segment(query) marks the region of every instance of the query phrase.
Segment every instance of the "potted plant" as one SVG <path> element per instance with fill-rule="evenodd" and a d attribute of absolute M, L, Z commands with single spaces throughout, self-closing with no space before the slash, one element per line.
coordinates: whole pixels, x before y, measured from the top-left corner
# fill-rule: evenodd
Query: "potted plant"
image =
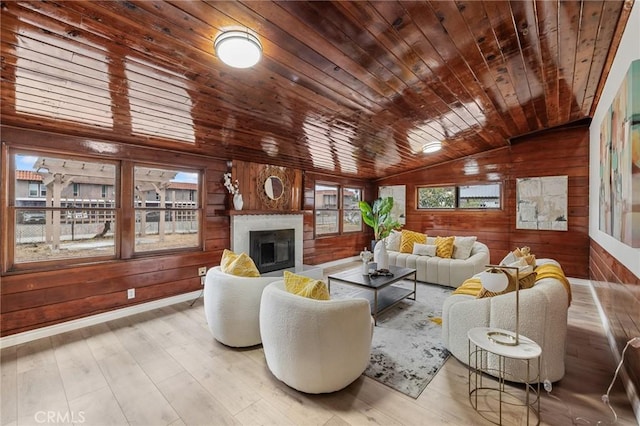
<path fill-rule="evenodd" d="M 401 224 L 392 218 L 391 213 L 394 202 L 393 197 L 389 196 L 384 198 L 379 198 L 374 201 L 372 205 L 365 201 L 360 201 L 359 206 L 363 220 L 367 225 L 373 228 L 374 234 L 374 239 L 377 241 L 388 236 L 392 230 L 401 228 Z"/>

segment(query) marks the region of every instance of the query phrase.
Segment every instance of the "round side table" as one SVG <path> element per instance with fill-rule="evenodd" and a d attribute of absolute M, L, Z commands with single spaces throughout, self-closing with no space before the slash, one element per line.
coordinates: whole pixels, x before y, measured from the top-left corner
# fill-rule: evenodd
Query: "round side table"
<path fill-rule="evenodd" d="M 519 344 L 514 346 L 501 344 L 490 338 L 489 334 L 496 334 L 516 337 L 514 332 L 502 329 L 489 327 L 476 327 L 468 331 L 469 357 L 469 396 L 472 407 L 484 418 L 495 424 L 503 425 L 503 405 L 507 405 L 515 410 L 526 410 L 526 424 L 530 424 L 531 418 L 535 418 L 535 425 L 540 425 L 540 365 L 541 349 L 539 345 L 532 340 L 522 335 L 518 336 Z M 506 387 L 504 383 L 514 380 L 505 370 L 505 359 L 517 360 L 526 364 L 526 374 L 523 385 L 524 389 L 520 390 L 512 386 Z M 487 359 L 489 353 L 497 356 L 498 368 L 490 368 Z M 537 362 L 537 374 L 531 377 L 531 362 Z M 493 380 L 483 377 L 485 373 L 497 378 L 497 384 Z M 479 402 L 484 405 L 479 407 Z"/>

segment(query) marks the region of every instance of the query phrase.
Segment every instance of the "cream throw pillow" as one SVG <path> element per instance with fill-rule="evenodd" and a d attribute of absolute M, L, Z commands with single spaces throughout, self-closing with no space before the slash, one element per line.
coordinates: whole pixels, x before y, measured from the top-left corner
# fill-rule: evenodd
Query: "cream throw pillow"
<path fill-rule="evenodd" d="M 402 230 L 401 234 L 400 253 L 412 253 L 414 243 L 425 244 L 427 239 L 427 235 L 418 232 L 406 230 Z"/>
<path fill-rule="evenodd" d="M 471 253 L 473 246 L 477 239 L 477 236 L 461 237 L 456 236 L 454 240 L 454 246 L 452 258 L 464 260 L 468 259 Z"/>
<path fill-rule="evenodd" d="M 385 241 L 386 247 L 387 250 L 399 252 L 400 250 L 401 236 L 402 236 L 401 232 L 394 230 L 392 230 L 390 234 L 386 237 Z"/>
<path fill-rule="evenodd" d="M 412 254 L 417 255 L 435 257 L 436 253 L 436 248 L 438 248 L 434 245 L 422 244 L 418 243 L 414 243 L 413 247 L 413 251 Z"/>
<path fill-rule="evenodd" d="M 290 293 L 317 300 L 329 300 L 330 298 L 327 286 L 323 281 L 318 280 L 308 277 L 295 274 L 288 271 L 284 271 L 284 277 L 285 289 Z"/>
<path fill-rule="evenodd" d="M 222 272 L 232 275 L 246 277 L 260 277 L 260 274 L 253 260 L 245 253 L 237 254 L 232 251 L 224 249 L 220 265 Z"/>

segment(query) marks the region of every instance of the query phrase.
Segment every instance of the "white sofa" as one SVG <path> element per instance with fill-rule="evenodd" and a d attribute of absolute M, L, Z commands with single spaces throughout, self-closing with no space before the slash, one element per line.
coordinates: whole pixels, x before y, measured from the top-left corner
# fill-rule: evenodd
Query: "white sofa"
<path fill-rule="evenodd" d="M 204 309 L 207 323 L 214 338 L 225 345 L 235 347 L 245 347 L 261 344 L 259 325 L 259 312 L 262 293 L 265 287 L 270 283 L 281 278 L 275 277 L 242 277 L 224 273 L 219 266 L 209 269 L 206 275 L 204 293 Z"/>
<path fill-rule="evenodd" d="M 285 290 L 284 281 L 277 281 L 267 286 L 263 292 L 260 310 L 260 326 L 264 353 L 268 367 L 274 376 L 291 387 L 300 391 L 313 394 L 333 392 L 342 389 L 358 378 L 364 371 L 369 363 L 373 328 L 369 302 L 363 298 L 346 299 L 316 300 L 292 294 Z"/>
<path fill-rule="evenodd" d="M 532 288 L 520 290 L 519 297 L 520 334 L 530 338 L 542 347 L 540 380 L 554 382 L 560 380 L 565 375 L 565 341 L 567 330 L 568 294 L 563 284 L 555 278 L 544 278 L 537 281 Z M 515 291 L 497 296 L 478 299 L 469 295 L 455 294 L 448 297 L 443 304 L 442 325 L 442 335 L 444 344 L 451 354 L 464 364 L 468 364 L 468 341 L 467 334 L 470 329 L 476 327 L 495 327 L 513 331 L 515 327 Z M 526 375 L 526 364 L 508 359 L 505 364 L 505 370 L 510 381 L 523 382 Z M 490 354 L 487 360 L 489 368 L 497 371 L 498 361 L 496 356 Z M 556 261 L 549 259 L 538 259 L 537 265 L 550 262 L 559 265 Z M 531 377 L 537 376 L 537 364 L 531 371 Z"/>
<path fill-rule="evenodd" d="M 389 264 L 401 267 L 406 267 L 416 269 L 416 279 L 419 281 L 438 284 L 453 287 L 458 287 L 467 279 L 484 270 L 486 265 L 490 263 L 490 253 L 488 247 L 481 242 L 475 241 L 473 244 L 470 256 L 466 259 L 460 259 L 433 257 L 398 252 L 389 249 L 389 244 L 387 244 L 387 249 L 389 257 Z M 434 244 L 436 237 L 427 237 L 427 244 Z"/>

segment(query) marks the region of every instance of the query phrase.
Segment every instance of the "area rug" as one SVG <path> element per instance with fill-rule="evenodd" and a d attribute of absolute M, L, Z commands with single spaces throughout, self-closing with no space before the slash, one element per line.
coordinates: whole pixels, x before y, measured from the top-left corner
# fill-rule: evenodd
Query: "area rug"
<path fill-rule="evenodd" d="M 378 322 L 373 334 L 371 362 L 363 374 L 411 397 L 417 398 L 444 364 L 449 355 L 442 342 L 441 325 L 437 324 L 442 312 L 442 306 L 445 298 L 451 294 L 452 289 L 430 284 L 418 284 L 416 301 L 406 299 L 379 315 Z M 349 297 L 355 288 L 342 285 L 334 290 L 334 286 L 332 282 L 331 297 Z"/>

